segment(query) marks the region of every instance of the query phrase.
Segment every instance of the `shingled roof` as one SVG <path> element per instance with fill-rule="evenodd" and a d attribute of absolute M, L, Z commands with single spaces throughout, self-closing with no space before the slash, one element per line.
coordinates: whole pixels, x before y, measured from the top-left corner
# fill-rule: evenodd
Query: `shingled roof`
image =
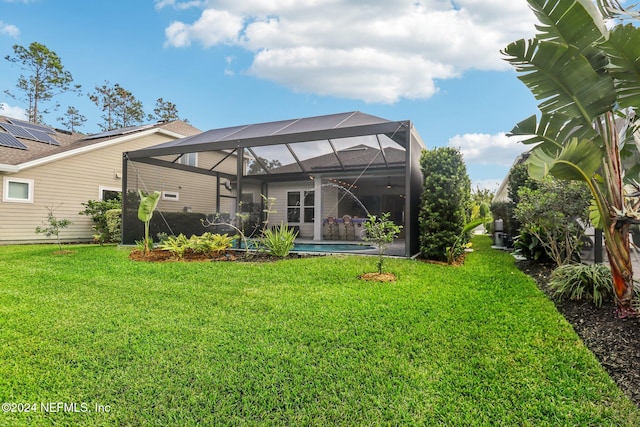
<path fill-rule="evenodd" d="M 29 132 L 31 124 L 23 121 L 3 116 L 0 116 L 0 171 L 10 166 L 17 166 L 74 150 L 94 146 L 98 147 L 100 143 L 148 131 L 156 132 L 161 131 L 173 134 L 177 137 L 193 136 L 199 134 L 200 130 L 181 120 L 156 123 L 117 129 L 111 131 L 88 135 L 40 125 L 42 129 L 51 138 L 44 142 L 44 138 L 33 137 L 34 133 Z M 2 141 L 9 142 L 4 145 Z"/>

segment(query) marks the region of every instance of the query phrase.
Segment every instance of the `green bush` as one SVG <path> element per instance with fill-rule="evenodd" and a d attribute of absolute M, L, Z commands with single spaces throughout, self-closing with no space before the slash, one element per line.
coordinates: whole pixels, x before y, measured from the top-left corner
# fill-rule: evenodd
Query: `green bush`
<path fill-rule="evenodd" d="M 419 236 L 421 253 L 425 258 L 442 261 L 447 261 L 446 251 L 448 247 L 453 247 L 470 216 L 471 197 L 470 182 L 462 156 L 459 150 L 449 147 L 442 147 L 432 150 L 423 150 L 420 160 L 421 171 L 424 177 L 419 216 Z"/>
<path fill-rule="evenodd" d="M 591 198 L 590 192 L 584 183 L 550 179 L 539 183 L 537 189 L 523 188 L 518 192 L 520 200 L 514 211 L 515 216 L 522 224 L 521 232 L 525 231 L 535 236 L 544 247 L 548 255 L 558 266 L 579 260 L 580 249 L 584 232 L 582 225 L 588 223 L 588 209 Z"/>
<path fill-rule="evenodd" d="M 553 271 L 550 283 L 550 287 L 554 292 L 556 296 L 573 300 L 591 300 L 597 307 L 601 306 L 603 301 L 614 296 L 613 289 L 611 271 L 604 264 L 594 264 L 590 265 L 580 264 L 567 264 L 557 268 Z"/>
<path fill-rule="evenodd" d="M 532 233 L 525 229 L 524 228 L 514 240 L 514 254 L 522 256 L 531 261 L 544 262 L 550 262 L 551 260 L 544 246 L 536 234 Z"/>
<path fill-rule="evenodd" d="M 122 213 L 122 208 L 112 209 L 106 211 L 105 215 L 107 230 L 109 241 L 114 242 L 120 242 L 121 240 Z"/>
<path fill-rule="evenodd" d="M 109 242 L 118 240 L 112 240 L 113 235 L 110 231 L 107 216 L 107 211 L 115 209 L 121 209 L 122 201 L 121 196 L 119 193 L 116 198 L 101 201 L 89 200 L 85 203 L 81 203 L 86 208 L 78 214 L 82 215 L 90 216 L 94 223 L 93 228 L 96 233 L 94 236 L 95 240 L 101 243 Z M 121 233 L 117 233 L 119 239 Z"/>
<path fill-rule="evenodd" d="M 281 224 L 272 229 L 265 229 L 261 238 L 260 243 L 270 255 L 281 257 L 286 257 L 294 246 L 294 239 L 298 236 L 298 232 L 284 224 Z"/>

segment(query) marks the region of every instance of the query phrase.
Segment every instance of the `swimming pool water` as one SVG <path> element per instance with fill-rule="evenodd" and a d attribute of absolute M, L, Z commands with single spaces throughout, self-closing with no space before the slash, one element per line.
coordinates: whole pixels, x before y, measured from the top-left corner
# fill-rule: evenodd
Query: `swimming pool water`
<path fill-rule="evenodd" d="M 334 244 L 324 243 L 320 244 L 308 243 L 295 243 L 292 251 L 297 252 L 345 252 L 360 251 L 374 249 L 374 247 L 369 245 L 351 244 Z"/>

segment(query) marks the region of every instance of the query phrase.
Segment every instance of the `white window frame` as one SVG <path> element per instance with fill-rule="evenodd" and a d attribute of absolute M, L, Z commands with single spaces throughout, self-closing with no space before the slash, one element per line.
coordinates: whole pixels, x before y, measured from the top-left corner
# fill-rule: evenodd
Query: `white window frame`
<path fill-rule="evenodd" d="M 3 179 L 3 202 L 26 203 L 34 203 L 34 179 L 14 178 L 5 176 Z M 9 197 L 9 187 L 10 183 L 17 183 L 28 184 L 28 199 L 23 199 L 13 198 Z"/>
<path fill-rule="evenodd" d="M 304 202 L 306 193 L 314 192 L 315 195 L 315 189 L 287 189 L 286 192 L 286 201 L 287 205 L 286 208 L 286 217 L 288 222 L 289 212 L 289 208 L 297 208 L 299 211 L 299 221 L 295 222 L 291 222 L 291 224 L 310 224 L 315 221 L 305 221 L 305 210 L 311 208 L 315 209 L 315 198 L 313 206 L 306 206 Z M 288 205 L 288 197 L 289 193 L 299 193 L 300 199 L 300 203 L 298 206 Z"/>
<path fill-rule="evenodd" d="M 99 190 L 98 199 L 99 201 L 103 201 L 104 190 L 105 191 L 117 192 L 122 193 L 122 189 L 121 187 L 103 186 L 99 186 Z"/>
<path fill-rule="evenodd" d="M 189 166 L 197 167 L 198 163 L 198 154 L 197 152 L 193 152 L 191 153 L 184 153 L 176 162 L 176 163 Z M 193 162 L 190 162 L 190 159 L 193 159 Z"/>

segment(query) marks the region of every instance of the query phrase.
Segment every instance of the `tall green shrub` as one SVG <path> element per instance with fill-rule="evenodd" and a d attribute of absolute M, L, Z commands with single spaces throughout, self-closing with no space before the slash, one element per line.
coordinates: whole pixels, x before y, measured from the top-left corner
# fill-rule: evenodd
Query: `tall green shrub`
<path fill-rule="evenodd" d="M 442 261 L 447 261 L 446 251 L 448 247 L 452 247 L 462 232 L 465 224 L 469 220 L 471 199 L 471 185 L 462 156 L 459 150 L 451 147 L 442 147 L 422 152 L 420 163 L 424 178 L 419 217 L 420 245 L 421 253 L 425 258 Z"/>
<path fill-rule="evenodd" d="M 110 230 L 110 226 L 107 211 L 115 209 L 120 209 L 122 204 L 122 197 L 119 193 L 117 197 L 107 200 L 89 200 L 85 203 L 81 203 L 86 208 L 78 214 L 82 215 L 90 216 L 94 223 L 93 228 L 95 231 L 94 239 L 100 243 L 111 242 L 109 241 L 115 242 L 120 240 L 120 236 L 119 231 L 116 236 Z M 113 240 L 115 236 L 117 240 Z"/>

